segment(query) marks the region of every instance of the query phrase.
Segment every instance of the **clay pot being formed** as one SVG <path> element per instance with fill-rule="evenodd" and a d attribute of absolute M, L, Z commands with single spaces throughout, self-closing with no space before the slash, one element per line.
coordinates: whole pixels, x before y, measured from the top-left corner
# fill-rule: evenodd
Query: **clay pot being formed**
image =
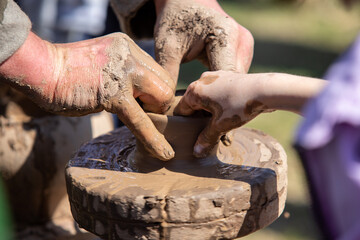
<path fill-rule="evenodd" d="M 191 118 L 149 114 L 158 130 L 163 133 L 175 151 L 175 158 L 167 162 L 153 158 L 135 138 L 127 128 L 123 127 L 101 136 L 83 145 L 69 162 L 66 169 L 67 188 L 73 216 L 80 226 L 105 239 L 231 239 L 249 234 L 272 223 L 283 211 L 286 197 L 287 173 L 286 155 L 281 145 L 272 138 L 259 131 L 241 128 L 230 132 L 230 144 L 221 141 L 208 158 L 198 159 L 192 155 L 193 147 L 197 137 L 207 122 L 208 118 Z"/>
<path fill-rule="evenodd" d="M 133 155 L 129 155 L 129 161 L 135 169 L 141 172 L 153 171 L 163 167 L 173 171 L 178 171 L 195 169 L 198 171 L 206 167 L 210 167 L 220 163 L 218 159 L 212 155 L 216 155 L 218 146 L 215 147 L 209 157 L 200 159 L 193 156 L 193 148 L 198 135 L 205 126 L 209 119 L 209 118 L 200 117 L 194 118 L 188 118 L 177 116 L 171 116 L 148 113 L 148 115 L 158 130 L 162 133 L 173 148 L 176 154 L 172 160 L 166 162 L 158 160 L 148 153 L 144 147 L 141 141 L 137 140 L 136 143 L 136 148 Z"/>

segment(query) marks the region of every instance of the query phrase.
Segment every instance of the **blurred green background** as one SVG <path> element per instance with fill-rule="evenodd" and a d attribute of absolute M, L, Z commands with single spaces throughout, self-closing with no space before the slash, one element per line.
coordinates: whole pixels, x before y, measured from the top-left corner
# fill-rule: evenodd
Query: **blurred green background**
<path fill-rule="evenodd" d="M 360 6 L 356 5 L 351 9 L 345 8 L 338 0 L 291 0 L 220 0 L 219 2 L 227 13 L 239 23 L 251 31 L 255 39 L 254 59 L 250 72 L 284 72 L 321 78 L 328 67 L 351 43 L 357 35 L 360 29 Z M 268 227 L 242 239 L 251 240 L 255 239 L 280 240 L 300 240 L 321 239 L 320 233 L 313 216 L 307 185 L 301 163 L 292 147 L 293 138 L 301 118 L 293 113 L 279 111 L 261 115 L 247 125 L 249 127 L 259 129 L 269 134 L 275 138 L 283 145 L 288 156 L 288 178 L 289 182 L 287 202 L 284 212 L 280 218 Z M 199 78 L 202 72 L 207 70 L 197 61 L 181 65 L 178 89 L 183 89 L 191 82 Z"/>

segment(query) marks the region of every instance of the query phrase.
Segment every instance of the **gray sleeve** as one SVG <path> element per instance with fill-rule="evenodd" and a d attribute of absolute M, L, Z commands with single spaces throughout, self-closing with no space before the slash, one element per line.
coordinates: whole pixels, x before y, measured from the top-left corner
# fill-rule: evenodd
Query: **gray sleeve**
<path fill-rule="evenodd" d="M 13 0 L 0 0 L 0 63 L 4 62 L 8 58 L 15 53 L 15 52 L 25 41 L 28 35 L 31 28 L 31 23 L 29 19 L 26 15 Z"/>
<path fill-rule="evenodd" d="M 156 14 L 154 2 L 153 0 L 111 0 L 111 5 L 120 23 L 121 30 L 132 38 L 135 39 L 140 39 L 153 38 L 153 33 L 156 20 Z"/>

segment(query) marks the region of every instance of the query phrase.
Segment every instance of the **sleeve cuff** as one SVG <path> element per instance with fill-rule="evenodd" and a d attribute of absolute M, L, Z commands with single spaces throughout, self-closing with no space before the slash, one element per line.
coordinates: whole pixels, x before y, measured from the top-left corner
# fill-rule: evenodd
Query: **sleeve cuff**
<path fill-rule="evenodd" d="M 31 27 L 31 22 L 27 16 L 13 0 L 0 0 L 0 64 L 14 54 L 22 45 L 25 41 L 30 31 Z"/>

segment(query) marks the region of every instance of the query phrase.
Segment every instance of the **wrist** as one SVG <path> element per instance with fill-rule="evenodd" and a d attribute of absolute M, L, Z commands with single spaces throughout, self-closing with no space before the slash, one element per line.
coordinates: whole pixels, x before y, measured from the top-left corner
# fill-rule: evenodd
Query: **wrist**
<path fill-rule="evenodd" d="M 51 79 L 53 79 L 50 75 L 56 72 L 52 61 L 54 52 L 52 44 L 45 41 L 36 36 L 34 33 L 30 32 L 25 42 L 12 56 L 0 65 L 0 73 L 7 83 L 23 92 L 30 92 L 34 98 L 44 98 L 44 96 L 40 96 L 40 94 L 46 94 L 52 85 Z"/>

